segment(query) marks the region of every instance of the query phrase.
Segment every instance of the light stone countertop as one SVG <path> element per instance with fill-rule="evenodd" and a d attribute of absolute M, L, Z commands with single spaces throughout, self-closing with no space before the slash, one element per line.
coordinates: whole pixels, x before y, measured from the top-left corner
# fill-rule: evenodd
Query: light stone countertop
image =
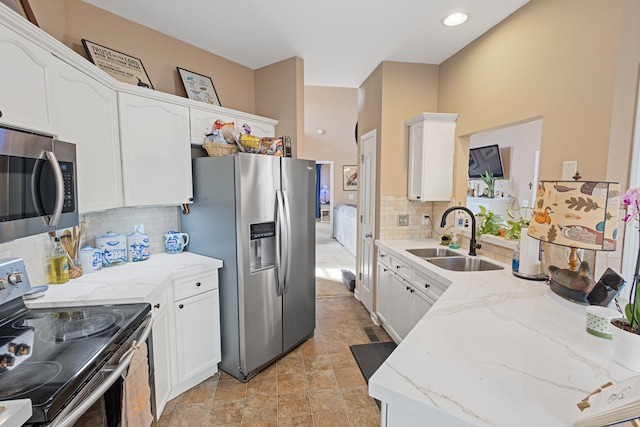
<path fill-rule="evenodd" d="M 0 401 L 0 406 L 4 408 L 0 413 L 0 426 L 5 427 L 14 427 L 23 425 L 32 415 L 32 403 L 30 399 L 18 399 L 16 400 Z"/>
<path fill-rule="evenodd" d="M 570 426 L 580 414 L 576 404 L 587 395 L 608 381 L 617 382 L 638 374 L 617 364 L 612 358 L 612 341 L 590 335 L 585 330 L 585 306 L 570 302 L 554 294 L 544 282 L 530 281 L 514 277 L 509 266 L 487 258 L 492 262 L 503 265 L 505 270 L 478 272 L 455 272 L 441 269 L 409 253 L 405 249 L 439 246 L 435 240 L 376 241 L 379 248 L 451 285 L 370 379 L 369 394 L 399 410 L 419 417 L 431 426 L 530 426 L 534 427 Z M 456 250 L 465 256 L 468 251 Z"/>
<path fill-rule="evenodd" d="M 65 284 L 57 285 L 50 285 L 44 296 L 33 300 L 26 300 L 25 304 L 30 308 L 42 308 L 87 305 L 97 305 L 148 302 L 170 282 L 177 279 L 207 271 L 212 271 L 222 267 L 222 261 L 215 259 L 187 252 L 177 254 L 152 254 L 149 259 L 141 262 L 132 262 L 121 265 L 105 268 L 97 272 L 86 274 Z"/>

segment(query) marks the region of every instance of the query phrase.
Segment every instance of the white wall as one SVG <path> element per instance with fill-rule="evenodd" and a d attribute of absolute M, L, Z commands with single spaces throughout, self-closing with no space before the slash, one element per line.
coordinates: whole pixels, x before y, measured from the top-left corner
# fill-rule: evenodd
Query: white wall
<path fill-rule="evenodd" d="M 517 206 L 523 206 L 525 200 L 530 207 L 532 205 L 530 184 L 534 186 L 535 153 L 540 150 L 542 127 L 542 119 L 478 133 L 471 135 L 470 140 L 470 148 L 475 148 L 495 144 L 499 145 L 505 173 L 505 179 L 498 179 L 496 185 L 496 191 L 504 192 L 515 199 Z M 470 185 L 480 184 L 480 188 L 485 188 L 481 180 L 471 180 Z"/>

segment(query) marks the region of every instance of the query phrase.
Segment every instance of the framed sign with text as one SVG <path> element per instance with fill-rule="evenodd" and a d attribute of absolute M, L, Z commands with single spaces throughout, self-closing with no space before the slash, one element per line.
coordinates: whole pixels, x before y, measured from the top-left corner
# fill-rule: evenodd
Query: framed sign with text
<path fill-rule="evenodd" d="M 82 38 L 82 43 L 86 51 L 90 61 L 99 68 L 119 81 L 153 89 L 153 86 L 145 69 L 140 59 L 131 56 L 87 40 Z"/>

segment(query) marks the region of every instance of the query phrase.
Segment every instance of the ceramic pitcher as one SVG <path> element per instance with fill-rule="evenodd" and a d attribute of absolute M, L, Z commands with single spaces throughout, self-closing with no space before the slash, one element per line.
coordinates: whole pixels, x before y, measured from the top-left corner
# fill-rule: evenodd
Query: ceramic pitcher
<path fill-rule="evenodd" d="M 181 253 L 189 241 L 189 236 L 185 233 L 181 233 L 173 231 L 164 234 L 165 244 L 165 248 L 166 252 L 170 254 L 174 254 Z"/>

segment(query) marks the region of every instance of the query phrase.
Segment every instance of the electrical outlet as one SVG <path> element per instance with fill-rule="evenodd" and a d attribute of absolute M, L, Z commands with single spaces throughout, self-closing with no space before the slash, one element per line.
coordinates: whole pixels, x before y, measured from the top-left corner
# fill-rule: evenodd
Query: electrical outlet
<path fill-rule="evenodd" d="M 429 225 L 430 223 L 430 218 L 429 214 L 428 214 L 424 213 L 426 214 L 422 214 L 422 221 L 421 221 L 423 225 Z"/>
<path fill-rule="evenodd" d="M 397 225 L 400 226 L 408 226 L 409 224 L 409 215 L 398 215 Z"/>
<path fill-rule="evenodd" d="M 348 200 L 353 200 L 354 198 L 355 197 L 351 194 L 348 195 Z"/>
<path fill-rule="evenodd" d="M 565 161 L 564 163 L 563 161 L 562 174 L 562 180 L 568 181 L 573 179 L 571 178 L 576 174 L 578 165 L 577 161 Z"/>

